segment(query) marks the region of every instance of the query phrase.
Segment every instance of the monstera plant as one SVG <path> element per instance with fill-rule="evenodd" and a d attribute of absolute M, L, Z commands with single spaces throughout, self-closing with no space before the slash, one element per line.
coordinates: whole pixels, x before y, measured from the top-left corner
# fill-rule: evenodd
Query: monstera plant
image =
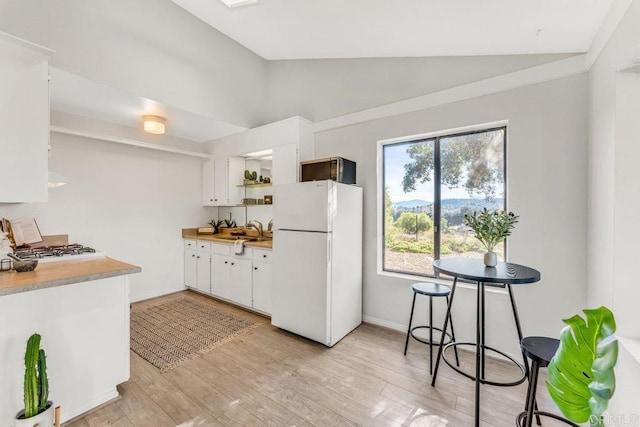
<path fill-rule="evenodd" d="M 579 423 L 589 422 L 592 427 L 604 426 L 603 415 L 615 390 L 615 381 L 614 368 L 618 355 L 618 343 L 615 334 L 616 326 L 613 313 L 604 306 L 597 309 L 583 310 L 587 319 L 577 315 L 563 321 L 568 325 L 561 331 L 560 345 L 548 368 L 547 388 L 551 396 L 563 414 L 572 421 Z"/>

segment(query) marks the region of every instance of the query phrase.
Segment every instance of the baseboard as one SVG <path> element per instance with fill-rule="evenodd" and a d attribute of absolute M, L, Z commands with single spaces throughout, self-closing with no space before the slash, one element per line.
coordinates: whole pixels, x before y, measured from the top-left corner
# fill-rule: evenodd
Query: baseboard
<path fill-rule="evenodd" d="M 407 333 L 408 325 L 404 325 L 392 322 L 374 317 L 365 315 L 363 315 L 363 322 L 378 326 L 405 334 Z M 485 356 L 500 360 L 509 360 L 501 355 L 492 353 Z M 516 360 L 518 360 L 522 363 L 522 354 L 514 354 L 507 352 L 508 355 Z M 472 347 L 464 347 L 460 346 L 458 350 L 472 352 L 476 352 Z"/>
<path fill-rule="evenodd" d="M 374 317 L 373 316 L 363 315 L 363 322 L 379 326 L 396 331 L 406 333 L 408 326 L 392 322 Z"/>
<path fill-rule="evenodd" d="M 61 421 L 66 423 L 87 415 L 88 414 L 97 410 L 104 406 L 113 402 L 121 398 L 116 388 L 113 389 L 113 390 L 86 404 L 78 408 L 73 408 L 70 410 L 64 409 L 64 415 Z"/>

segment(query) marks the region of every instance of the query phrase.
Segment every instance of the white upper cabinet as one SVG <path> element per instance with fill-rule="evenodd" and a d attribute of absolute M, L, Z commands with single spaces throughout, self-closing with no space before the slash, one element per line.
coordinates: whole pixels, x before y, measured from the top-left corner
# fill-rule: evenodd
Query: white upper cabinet
<path fill-rule="evenodd" d="M 231 157 L 227 158 L 221 158 L 204 162 L 202 169 L 202 202 L 204 206 L 233 206 L 241 204 L 244 196 L 244 189 L 238 186 L 242 184 L 245 165 L 244 159 L 239 157 Z"/>
<path fill-rule="evenodd" d="M 202 167 L 202 202 L 203 206 L 215 206 L 214 202 L 215 198 L 215 160 L 204 161 Z"/>
<path fill-rule="evenodd" d="M 272 181 L 276 184 L 286 184 L 298 182 L 299 168 L 299 161 L 298 148 L 297 144 L 289 144 L 280 146 L 274 147 L 272 151 L 272 159 L 273 163 L 271 173 L 272 171 Z"/>
<path fill-rule="evenodd" d="M 0 203 L 25 202 L 42 202 L 48 200 L 48 188 L 49 102 L 48 56 L 53 52 L 0 32 L 0 79 L 2 86 L 0 93 L 0 169 Z"/>

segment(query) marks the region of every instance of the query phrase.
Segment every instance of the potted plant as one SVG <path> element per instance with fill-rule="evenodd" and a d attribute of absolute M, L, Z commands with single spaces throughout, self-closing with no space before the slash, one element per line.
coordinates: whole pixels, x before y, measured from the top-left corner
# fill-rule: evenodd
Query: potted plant
<path fill-rule="evenodd" d="M 24 394 L 24 409 L 17 414 L 15 422 L 15 427 L 52 426 L 54 423 L 54 411 L 53 402 L 48 400 L 49 387 L 48 382 L 45 351 L 40 348 L 41 335 L 37 334 L 33 334 L 28 338 L 25 355 Z"/>
<path fill-rule="evenodd" d="M 579 423 L 589 422 L 592 427 L 604 427 L 603 414 L 615 390 L 615 378 L 614 369 L 618 355 L 618 343 L 615 334 L 616 326 L 613 314 L 608 308 L 603 306 L 597 309 L 585 310 L 586 322 L 579 314 L 563 321 L 568 325 L 561 332 L 559 347 L 548 367 L 547 389 L 560 410 L 569 420 Z"/>
<path fill-rule="evenodd" d="M 500 210 L 489 211 L 485 208 L 479 212 L 475 211 L 471 214 L 465 214 L 465 224 L 472 229 L 476 237 L 482 244 L 487 251 L 484 256 L 484 264 L 489 267 L 495 267 L 497 264 L 497 256 L 493 251 L 496 245 L 510 235 L 517 222 L 519 217 L 511 212 Z"/>

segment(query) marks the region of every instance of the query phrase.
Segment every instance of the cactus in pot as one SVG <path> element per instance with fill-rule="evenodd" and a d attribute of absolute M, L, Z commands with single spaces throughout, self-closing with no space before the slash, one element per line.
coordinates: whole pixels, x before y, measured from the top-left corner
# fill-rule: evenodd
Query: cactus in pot
<path fill-rule="evenodd" d="M 15 426 L 32 426 L 37 424 L 44 425 L 53 425 L 53 403 L 48 400 L 49 390 L 45 350 L 40 348 L 41 336 L 38 334 L 33 334 L 28 338 L 24 360 L 25 364 L 24 381 L 24 410 L 19 412 L 16 418 Z"/>

